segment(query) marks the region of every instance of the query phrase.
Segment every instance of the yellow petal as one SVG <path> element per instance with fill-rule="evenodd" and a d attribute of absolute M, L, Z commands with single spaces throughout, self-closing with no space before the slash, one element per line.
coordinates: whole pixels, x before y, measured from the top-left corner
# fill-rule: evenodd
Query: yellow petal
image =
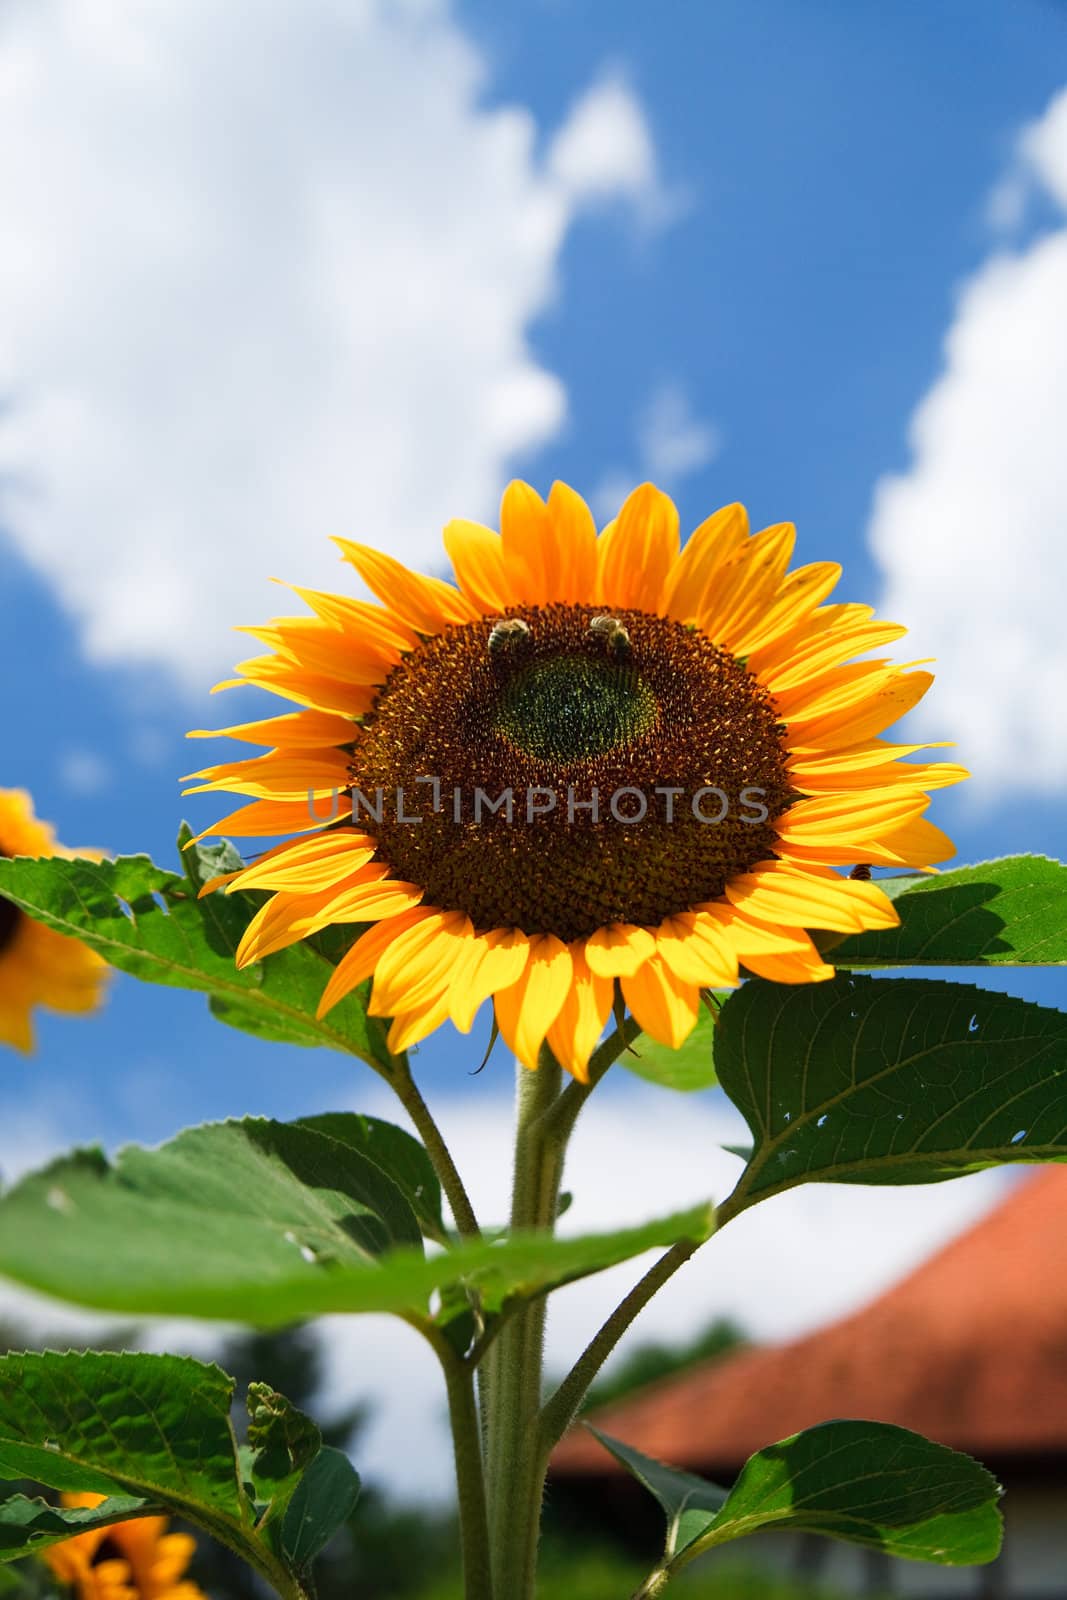
<path fill-rule="evenodd" d="M 364 932 L 342 958 L 334 970 L 320 998 L 316 1013 L 317 1018 L 321 1019 L 352 990 L 372 976 L 378 961 L 391 942 L 413 924 L 430 916 L 431 912 L 420 907 L 415 907 L 378 923 Z"/>
<path fill-rule="evenodd" d="M 278 892 L 261 906 L 245 929 L 235 955 L 235 964 L 239 970 L 258 961 L 304 938 L 307 920 L 333 898 L 335 890 L 329 888 L 315 893 Z"/>
<path fill-rule="evenodd" d="M 494 1002 L 497 1021 L 501 1032 L 511 1051 L 525 1067 L 536 1069 L 540 1048 L 549 1029 L 560 1013 L 572 980 L 573 965 L 568 947 L 553 935 L 541 935 L 530 939 L 528 959 L 520 980 L 509 988 L 497 992 Z"/>
<path fill-rule="evenodd" d="M 633 974 L 647 960 L 655 954 L 655 939 L 647 929 L 629 924 L 616 923 L 597 930 L 585 943 L 585 957 L 592 971 L 599 976 L 612 978 Z"/>
<path fill-rule="evenodd" d="M 749 920 L 741 911 L 725 902 L 710 902 L 697 907 L 701 913 L 717 923 L 722 929 L 736 953 L 745 961 L 749 953 L 801 953 L 809 947 L 810 941 L 801 929 L 769 926 Z"/>
<path fill-rule="evenodd" d="M 386 610 L 374 603 L 344 595 L 289 584 L 284 586 L 308 604 L 318 617 L 355 642 L 365 642 L 387 656 L 410 651 L 418 644 L 418 636 L 414 629 Z"/>
<path fill-rule="evenodd" d="M 545 502 L 530 485 L 520 480 L 514 480 L 505 488 L 500 507 L 501 544 L 508 589 L 514 603 L 543 604 L 556 597 L 559 585 L 561 560 Z"/>
<path fill-rule="evenodd" d="M 600 977 L 588 967 L 580 943 L 570 945 L 573 970 L 572 982 L 559 1015 L 548 1031 L 547 1040 L 558 1063 L 580 1082 L 588 1082 L 588 1068 L 589 1060 L 602 1034 L 612 1008 L 614 985 L 612 979 Z"/>
<path fill-rule="evenodd" d="M 665 920 L 656 931 L 656 954 L 667 968 L 684 983 L 701 987 L 733 987 L 738 981 L 737 954 L 719 924 L 705 914 L 694 912 L 686 912 Z"/>
<path fill-rule="evenodd" d="M 464 953 L 464 947 L 474 936 L 469 918 L 457 911 L 441 912 L 437 911 L 398 936 L 382 954 L 375 971 L 370 1013 L 377 1016 L 393 1016 L 420 1007 L 425 1000 L 447 991 L 449 976 Z"/>
<path fill-rule="evenodd" d="M 670 570 L 664 584 L 660 609 L 664 615 L 683 623 L 696 619 L 700 614 L 708 591 L 720 569 L 744 543 L 748 535 L 748 519 L 746 509 L 738 503 L 721 508 L 693 531 Z"/>
<path fill-rule="evenodd" d="M 840 791 L 844 789 L 859 790 L 896 784 L 926 791 L 947 787 L 966 780 L 971 774 L 962 765 L 951 763 L 914 763 L 904 762 L 842 769 L 834 772 L 812 771 L 803 760 L 793 759 L 788 764 L 794 785 L 806 794 Z"/>
<path fill-rule="evenodd" d="M 187 738 L 230 738 L 254 744 L 292 748 L 337 747 L 350 743 L 359 735 L 359 729 L 352 719 L 336 713 L 307 710 L 212 730 L 193 730 L 186 734 Z"/>
<path fill-rule="evenodd" d="M 315 618 L 286 618 L 262 627 L 246 627 L 235 630 L 249 634 L 303 670 L 359 686 L 380 686 L 393 668 L 401 659 L 401 652 L 394 646 L 378 645 L 355 638 Z"/>
<path fill-rule="evenodd" d="M 314 815 L 306 798 L 301 802 L 291 801 L 257 800 L 232 812 L 188 842 L 186 848 L 205 838 L 222 835 L 242 837 L 272 837 L 321 829 L 331 817 Z M 350 816 L 351 804 L 347 796 L 338 796 L 336 817 Z"/>
<path fill-rule="evenodd" d="M 809 863 L 839 865 L 861 862 L 884 866 L 911 866 L 926 869 L 955 855 L 955 845 L 942 831 L 917 814 L 903 820 L 883 834 L 864 836 L 858 834 L 842 835 L 839 840 L 828 837 L 797 843 L 782 843 L 780 853 L 787 860 L 803 864 Z"/>
<path fill-rule="evenodd" d="M 284 698 L 324 711 L 337 712 L 353 718 L 363 715 L 373 707 L 379 691 L 377 686 L 345 682 L 337 677 L 315 673 L 286 657 L 271 654 L 243 661 L 235 669 L 239 676 L 215 684 L 212 692 L 251 684 Z"/>
<path fill-rule="evenodd" d="M 307 936 L 325 927 L 338 924 L 378 921 L 395 916 L 421 902 L 424 892 L 419 886 L 380 875 L 389 870 L 373 863 L 355 873 L 356 882 L 336 893 L 302 925 L 302 934 Z"/>
<path fill-rule="evenodd" d="M 797 569 L 784 579 L 770 603 L 755 615 L 734 634 L 733 647 L 739 653 L 746 655 L 794 627 L 813 610 L 832 590 L 841 577 L 842 569 L 838 563 L 820 561 Z"/>
<path fill-rule="evenodd" d="M 775 830 L 785 843 L 827 843 L 843 837 L 862 838 L 882 835 L 911 817 L 922 813 L 930 803 L 927 796 L 899 786 L 890 786 L 885 788 L 871 789 L 858 796 L 853 792 L 824 794 L 796 801 L 775 823 Z"/>
<path fill-rule="evenodd" d="M 749 952 L 745 958 L 745 966 L 755 974 L 772 981 L 786 983 L 804 983 L 825 981 L 834 978 L 835 968 L 824 961 L 810 941 L 808 949 L 803 952 L 775 954 Z"/>
<path fill-rule="evenodd" d="M 899 916 L 889 898 L 873 882 L 845 879 L 834 874 L 824 875 L 797 871 L 781 863 L 771 863 L 759 870 L 739 876 L 726 885 L 727 899 L 750 917 L 776 926 L 780 924 L 848 932 L 898 926 Z"/>
<path fill-rule="evenodd" d="M 433 637 L 450 623 L 461 623 L 476 619 L 478 611 L 457 589 L 443 581 L 412 572 L 393 558 L 371 547 L 338 538 L 335 542 L 366 584 L 393 613 L 421 634 Z"/>
<path fill-rule="evenodd" d="M 902 625 L 883 622 L 876 623 L 865 620 L 859 623 L 827 628 L 826 632 L 804 644 L 787 644 L 776 659 L 771 659 L 772 651 L 778 649 L 776 645 L 750 653 L 749 665 L 776 694 L 782 694 L 810 684 L 852 658 L 866 656 L 870 650 L 896 642 L 908 632 Z"/>
<path fill-rule="evenodd" d="M 623 609 L 630 608 L 656 611 L 669 573 L 679 554 L 679 518 L 673 501 L 649 482 L 632 491 L 623 505 L 615 522 L 603 532 L 599 541 L 599 592 L 602 603 Z"/>
<path fill-rule="evenodd" d="M 698 619 L 700 625 L 715 642 L 731 650 L 751 617 L 761 615 L 785 574 L 795 541 L 795 529 L 792 524 L 780 524 L 765 529 L 750 538 L 722 568 L 709 589 Z"/>
<path fill-rule="evenodd" d="M 230 875 L 231 889 L 243 891 L 255 889 L 275 891 L 308 892 L 333 886 L 371 861 L 377 847 L 376 841 L 361 833 L 350 830 L 337 831 L 285 845 L 249 867 Z"/>
<path fill-rule="evenodd" d="M 388 1047 L 392 1052 L 399 1054 L 425 1038 L 439 1027 L 448 1017 L 449 1006 L 447 986 L 434 996 L 432 1000 L 413 1010 L 397 1014 L 392 1021 L 387 1038 Z"/>
<path fill-rule="evenodd" d="M 525 968 L 529 955 L 530 939 L 519 930 L 493 930 L 485 934 L 476 936 L 458 964 L 450 986 L 450 1016 L 457 1029 L 464 1033 L 469 1032 L 480 1006 L 492 995 L 517 983 Z"/>
<path fill-rule="evenodd" d="M 551 487 L 547 504 L 550 533 L 557 551 L 558 594 L 546 598 L 573 603 L 586 603 L 595 592 L 598 567 L 598 553 L 596 527 L 591 511 L 582 497 L 566 484 L 556 480 Z"/>
<path fill-rule="evenodd" d="M 504 567 L 502 542 L 499 534 L 483 525 L 455 518 L 444 527 L 443 540 L 461 591 L 478 610 L 487 614 L 502 611 L 514 602 Z"/>
<path fill-rule="evenodd" d="M 881 733 L 911 710 L 925 694 L 933 681 L 933 675 L 925 671 L 916 671 L 905 675 L 891 676 L 879 687 L 874 687 L 865 698 L 812 720 L 805 720 L 799 726 L 799 734 L 804 743 L 829 750 L 854 745 Z"/>
<path fill-rule="evenodd" d="M 684 982 L 673 974 L 664 962 L 655 957 L 643 965 L 639 971 L 620 980 L 624 997 L 635 1018 L 645 1033 L 668 1048 L 676 1049 L 685 1041 L 696 1022 L 700 1004 L 700 991 L 696 985 Z"/>
<path fill-rule="evenodd" d="M 791 690 L 775 690 L 775 705 L 782 716 L 796 732 L 796 739 L 801 739 L 806 724 L 862 702 L 880 687 L 895 680 L 902 669 L 882 657 L 837 666 Z"/>
<path fill-rule="evenodd" d="M 306 799 L 307 795 L 324 796 L 346 789 L 349 777 L 349 758 L 344 752 L 316 751 L 296 755 L 286 752 L 273 752 L 265 756 L 214 765 L 190 776 L 208 780 L 182 792 L 189 794 L 223 790 L 265 799 Z"/>

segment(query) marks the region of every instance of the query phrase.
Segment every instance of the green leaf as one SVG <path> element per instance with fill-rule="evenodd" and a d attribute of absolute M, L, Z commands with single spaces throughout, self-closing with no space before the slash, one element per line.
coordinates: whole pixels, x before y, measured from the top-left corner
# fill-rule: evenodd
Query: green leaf
<path fill-rule="evenodd" d="M 768 1447 L 749 1458 L 729 1494 L 689 1474 L 675 1471 L 599 1434 L 602 1443 L 650 1489 L 668 1514 L 669 1527 L 666 1558 L 659 1571 L 672 1574 L 702 1553 L 738 1538 L 776 1528 L 809 1532 L 879 1549 L 890 1555 L 944 1565 L 970 1565 L 990 1562 L 999 1552 L 1002 1529 L 997 1504 L 1000 1489 L 991 1474 L 973 1459 L 897 1426 L 867 1421 L 832 1421 L 810 1429 Z"/>
<path fill-rule="evenodd" d="M 809 1180 L 877 1184 L 934 1182 L 998 1163 L 1067 1159 L 1067 1015 L 1002 994 L 941 981 L 850 976 L 824 983 L 792 986 L 752 979 L 723 1008 L 717 1043 L 720 1082 L 751 1128 L 755 1151 L 734 1193 L 720 1210 L 723 1221 L 756 1201 Z"/>
<path fill-rule="evenodd" d="M 386 1248 L 405 1244 L 421 1257 L 421 1230 L 401 1191 L 381 1169 L 354 1150 L 313 1129 L 256 1119 L 191 1128 L 156 1150 L 126 1147 L 111 1166 L 100 1152 L 79 1151 L 24 1180 L 0 1200 L 0 1272 L 85 1304 L 170 1305 L 173 1310 L 196 1299 L 200 1314 L 282 1323 L 302 1315 L 300 1286 L 337 1285 L 353 1274 L 361 1277 Z"/>
<path fill-rule="evenodd" d="M 301 1479 L 287 1509 L 281 1531 L 282 1553 L 295 1572 L 303 1572 L 353 1514 L 360 1491 L 360 1479 L 347 1457 L 340 1450 L 324 1445 Z"/>
<path fill-rule="evenodd" d="M 714 1054 L 716 1019 L 705 1011 L 701 1013 L 696 1025 L 685 1042 L 677 1049 L 671 1049 L 646 1036 L 639 1037 L 633 1046 L 620 1055 L 619 1062 L 636 1076 L 661 1086 L 686 1093 L 713 1087 L 717 1081 Z"/>
<path fill-rule="evenodd" d="M 299 1119 L 297 1125 L 318 1131 L 361 1153 L 384 1171 L 402 1191 L 426 1236 L 441 1241 L 447 1236 L 442 1214 L 441 1187 L 428 1153 L 418 1140 L 403 1129 L 381 1119 L 350 1112 L 332 1112 Z"/>
<path fill-rule="evenodd" d="M 162 1512 L 178 1514 L 227 1544 L 290 1600 L 302 1595 L 299 1576 L 317 1549 L 314 1532 L 330 1527 L 341 1503 L 350 1514 L 359 1480 L 336 1451 L 319 1448 L 318 1428 L 264 1384 L 250 1387 L 250 1456 L 257 1500 L 249 1498 L 230 1420 L 233 1380 L 213 1366 L 170 1355 L 48 1352 L 0 1356 L 0 1474 L 33 1480 L 51 1489 L 100 1493 L 109 1497 L 97 1508 L 65 1509 L 15 1495 L 0 1506 L 0 1559 L 12 1560 L 81 1531 Z"/>
<path fill-rule="evenodd" d="M 208 877 L 242 864 L 232 845 L 196 845 L 182 854 L 187 877 L 162 870 L 143 854 L 96 862 L 79 859 L 0 859 L 0 894 L 37 920 L 90 946 L 113 966 L 142 980 L 207 993 L 220 1020 L 270 1039 L 305 1045 L 325 1045 L 358 1056 L 387 1074 L 392 1068 L 381 1023 L 365 1015 L 365 994 L 351 994 L 322 1021 L 315 1018 L 317 1003 L 333 969 L 323 940 L 303 941 L 239 972 L 233 957 L 244 930 L 263 897 L 217 893 L 198 900 L 198 890 Z M 189 839 L 184 827 L 179 842 Z"/>
<path fill-rule="evenodd" d="M 0 1504 L 0 1561 L 6 1562 L 20 1559 L 80 1533 L 126 1521 L 157 1511 L 158 1507 L 143 1498 L 125 1495 L 113 1495 L 94 1507 L 65 1508 L 51 1505 L 40 1499 L 31 1499 L 21 1495 L 15 1495 Z M 6 1574 L 5 1569 L 0 1568 L 0 1583 Z"/>
<path fill-rule="evenodd" d="M 665 1511 L 668 1523 L 665 1551 L 670 1558 L 685 1549 L 706 1529 L 727 1500 L 729 1491 L 710 1481 L 680 1470 L 669 1467 L 597 1429 L 590 1424 L 585 1424 L 597 1439 L 654 1497 Z"/>
<path fill-rule="evenodd" d="M 1067 865 L 1042 856 L 1014 856 L 953 870 L 930 878 L 903 877 L 878 880 L 878 886 L 895 900 L 902 920 L 900 927 L 852 936 L 832 946 L 830 958 L 836 966 L 895 967 L 916 963 L 939 965 L 1067 964 Z"/>
<path fill-rule="evenodd" d="M 246 1401 L 249 1418 L 247 1457 L 249 1474 L 259 1507 L 263 1506 L 256 1526 L 261 1530 L 284 1514 L 302 1477 L 322 1447 L 321 1433 L 316 1425 L 285 1398 L 267 1384 L 255 1382 L 249 1384 Z"/>
<path fill-rule="evenodd" d="M 116 1489 L 188 1512 L 204 1508 L 242 1523 L 248 1514 L 237 1475 L 229 1411 L 234 1382 L 219 1369 L 182 1357 L 89 1352 L 82 1354 L 44 1352 L 0 1356 L 0 1477 L 27 1478 L 57 1490 L 113 1493 Z"/>
<path fill-rule="evenodd" d="M 111 1166 L 99 1152 L 76 1152 L 24 1180 L 0 1200 L 0 1273 L 35 1289 L 85 1305 L 137 1314 L 177 1314 L 277 1325 L 328 1312 L 425 1310 L 430 1294 L 460 1283 L 479 1289 L 484 1310 L 491 1312 L 516 1293 L 538 1293 L 680 1239 L 703 1240 L 714 1226 L 710 1205 L 635 1228 L 583 1238 L 561 1238 L 535 1233 L 464 1243 L 425 1259 L 416 1220 L 396 1184 L 357 1151 L 311 1128 L 250 1120 L 191 1129 L 157 1150 L 126 1148 Z"/>

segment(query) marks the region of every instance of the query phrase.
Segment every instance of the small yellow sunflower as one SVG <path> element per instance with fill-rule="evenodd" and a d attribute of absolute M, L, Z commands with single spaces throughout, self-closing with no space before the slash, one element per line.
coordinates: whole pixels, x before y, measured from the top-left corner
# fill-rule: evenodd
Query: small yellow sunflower
<path fill-rule="evenodd" d="M 183 1578 L 197 1547 L 192 1535 L 168 1532 L 169 1518 L 153 1515 L 78 1534 L 43 1551 L 41 1556 L 62 1583 L 74 1589 L 78 1600 L 207 1600 L 200 1587 Z M 94 1507 L 104 1500 L 102 1494 L 62 1494 L 61 1503 L 68 1507 Z"/>
<path fill-rule="evenodd" d="M 87 1012 L 101 1003 L 106 965 L 96 954 L 76 940 L 65 937 L 29 918 L 10 902 L 0 897 L 0 1042 L 27 1052 L 33 1048 L 32 1009 L 39 1004 L 63 1012 Z M 74 855 L 56 843 L 52 828 L 35 817 L 30 797 L 24 791 L 0 789 L 0 857 Z"/>
<path fill-rule="evenodd" d="M 866 655 L 905 632 L 859 604 L 824 604 L 841 571 L 825 561 L 787 572 L 795 529 L 782 523 L 752 535 L 739 504 L 717 511 L 680 548 L 678 511 L 652 484 L 637 488 L 599 538 L 589 508 L 571 488 L 555 483 L 547 500 L 519 481 L 503 494 L 500 530 L 453 520 L 443 534 L 457 583 L 419 575 L 366 545 L 335 541 L 381 604 L 296 588 L 312 614 L 246 630 L 269 647 L 219 688 L 255 683 L 305 708 L 217 733 L 273 748 L 267 754 L 204 769 L 195 792 L 228 790 L 252 800 L 200 836 L 289 837 L 227 883 L 272 893 L 247 928 L 237 959 L 248 964 L 332 924 L 353 924 L 354 940 L 323 992 L 321 1013 L 372 976 L 371 1013 L 391 1018 L 390 1047 L 406 1049 L 449 1018 L 463 1031 L 491 996 L 499 1029 L 519 1060 L 534 1068 L 543 1042 L 580 1079 L 612 1009 L 616 986 L 643 1031 L 677 1047 L 695 1024 L 703 988 L 736 986 L 740 969 L 790 983 L 832 976 L 806 929 L 851 932 L 894 925 L 897 913 L 876 885 L 834 870 L 850 864 L 925 868 L 955 853 L 950 840 L 923 817 L 931 790 L 967 776 L 960 766 L 899 760 L 929 746 L 892 744 L 877 737 L 921 698 L 933 678 Z"/>

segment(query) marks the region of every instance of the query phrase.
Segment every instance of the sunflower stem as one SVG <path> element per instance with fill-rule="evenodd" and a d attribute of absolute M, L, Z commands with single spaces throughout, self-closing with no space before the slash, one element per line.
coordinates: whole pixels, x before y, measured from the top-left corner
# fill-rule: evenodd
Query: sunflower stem
<path fill-rule="evenodd" d="M 482 1431 L 476 1402 L 473 1370 L 465 1360 L 455 1359 L 444 1363 L 457 1484 L 465 1600 L 493 1600 L 494 1593 L 489 1540 L 489 1530 L 483 1466 Z"/>
<path fill-rule="evenodd" d="M 698 1247 L 697 1242 L 681 1241 L 665 1252 L 635 1285 L 605 1321 L 541 1411 L 540 1418 L 541 1446 L 546 1463 L 552 1451 L 574 1419 L 591 1384 L 623 1335 L 656 1293 L 691 1256 Z"/>
<path fill-rule="evenodd" d="M 457 1352 L 431 1318 L 415 1313 L 405 1313 L 401 1318 L 423 1336 L 436 1354 L 445 1379 L 455 1468 L 465 1600 L 494 1600 L 489 1542 L 482 1431 L 476 1402 L 474 1362 Z"/>
<path fill-rule="evenodd" d="M 446 1143 L 412 1076 L 406 1056 L 393 1057 L 393 1069 L 387 1080 L 408 1113 L 425 1147 L 449 1204 L 459 1233 L 463 1238 L 480 1238 L 480 1229 L 469 1196 Z"/>
<path fill-rule="evenodd" d="M 668 1565 L 660 1565 L 649 1575 L 634 1593 L 630 1600 L 656 1600 L 664 1591 L 672 1575 L 672 1568 Z"/>
<path fill-rule="evenodd" d="M 538 1419 L 541 1406 L 545 1297 L 536 1296 L 512 1314 L 489 1352 L 489 1425 L 487 1465 L 490 1539 L 495 1594 L 502 1600 L 533 1600 L 546 1462 L 539 1444 Z M 518 1065 L 517 1094 L 518 1104 L 510 1232 L 554 1229 L 566 1140 L 558 1136 L 546 1114 L 559 1101 L 562 1072 L 547 1046 L 534 1073 Z"/>
<path fill-rule="evenodd" d="M 565 1148 L 580 1113 L 593 1090 L 618 1058 L 624 1053 L 642 1032 L 634 1017 L 627 1017 L 594 1051 L 589 1064 L 588 1080 L 584 1083 L 573 1079 L 544 1114 L 545 1129 L 548 1136 Z"/>

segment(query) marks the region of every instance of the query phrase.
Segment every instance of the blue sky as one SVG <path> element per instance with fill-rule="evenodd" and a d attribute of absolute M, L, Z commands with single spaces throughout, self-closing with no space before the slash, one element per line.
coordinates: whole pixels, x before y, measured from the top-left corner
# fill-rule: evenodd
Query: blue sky
<path fill-rule="evenodd" d="M 1067 8 L 1050 0 L 953 0 L 889 7 L 737 0 L 669 7 L 544 3 L 368 8 L 357 37 L 339 39 L 328 6 L 277 0 L 252 52 L 252 6 L 161 5 L 156 24 L 74 22 L 59 4 L 13 0 L 0 26 L 0 143 L 41 159 L 38 190 L 15 170 L 0 176 L 0 205 L 16 245 L 0 247 L 0 666 L 6 730 L 0 784 L 29 788 L 64 840 L 171 859 L 179 817 L 208 822 L 210 801 L 178 798 L 177 776 L 204 759 L 183 730 L 256 714 L 251 697 L 208 702 L 207 689 L 244 650 L 225 631 L 278 609 L 266 579 L 329 580 L 328 534 L 350 534 L 431 563 L 439 526 L 453 514 L 489 518 L 502 482 L 517 470 L 543 488 L 559 475 L 604 505 L 614 486 L 660 473 L 690 527 L 721 502 L 743 499 L 755 523 L 796 520 L 799 559 L 843 561 L 842 598 L 881 601 L 942 664 L 922 734 L 951 738 L 979 773 L 970 798 L 940 797 L 934 813 L 968 861 L 1023 848 L 1061 854 L 1066 745 L 1053 690 L 1064 662 L 1054 594 L 1066 576 L 1053 509 L 1066 484 L 1055 407 L 1067 333 L 1067 119 L 1047 109 L 1066 81 Z M 253 1111 L 286 1117 L 360 1099 L 350 1063 L 261 1044 L 212 1025 L 200 998 L 118 980 L 105 1013 L 87 1022 L 42 1018 L 37 1055 L 5 1058 L 0 1110 L 35 1137 L 159 1140 L 189 1121 Z M 442 1033 L 419 1051 L 422 1080 L 474 1116 L 506 1094 L 511 1071 L 501 1052 L 478 1079 L 471 1044 Z M 1056 973 L 993 980 L 1047 1004 L 1063 1000 Z"/>

